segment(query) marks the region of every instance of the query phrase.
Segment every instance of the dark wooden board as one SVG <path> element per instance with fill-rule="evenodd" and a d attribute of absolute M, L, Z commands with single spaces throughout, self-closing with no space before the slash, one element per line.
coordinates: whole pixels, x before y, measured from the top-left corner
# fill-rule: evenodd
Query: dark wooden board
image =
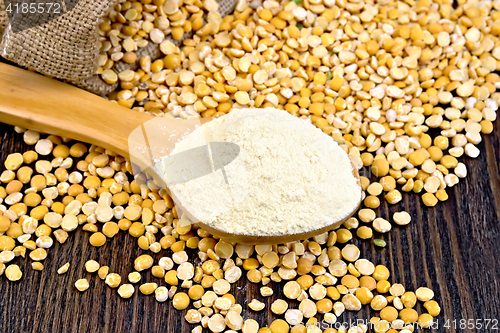
<path fill-rule="evenodd" d="M 371 241 L 353 240 L 361 249 L 361 257 L 386 265 L 391 269 L 390 281 L 402 283 L 408 290 L 414 290 L 420 286 L 428 286 L 435 291 L 435 298 L 442 306 L 442 314 L 437 318 L 439 327 L 432 332 L 497 332 L 491 326 L 487 329 L 476 326 L 476 320 L 500 320 L 500 171 L 499 120 L 496 120 L 494 133 L 485 137 L 479 146 L 482 154 L 476 159 L 463 158 L 469 173 L 466 179 L 448 191 L 449 200 L 430 209 L 422 205 L 420 198 L 413 194 L 404 194 L 402 202 L 394 206 L 382 204 L 378 212 L 379 216 L 390 217 L 394 211 L 407 210 L 412 216 L 412 223 L 406 227 L 395 227 L 389 234 L 377 236 L 389 243 L 385 249 L 375 248 Z M 110 289 L 95 275 L 85 274 L 84 261 L 93 259 L 111 267 L 110 271 L 119 273 L 124 279 L 133 269 L 133 259 L 143 252 L 128 234 L 121 233 L 98 250 L 88 244 L 89 234 L 79 230 L 73 233 L 64 245 L 57 244 L 49 250 L 48 258 L 44 262 L 45 269 L 40 272 L 33 271 L 29 259 L 15 259 L 25 274 L 20 282 L 11 283 L 4 276 L 0 277 L 0 333 L 54 332 L 116 332 L 123 333 L 190 332 L 193 327 L 184 320 L 184 314 L 172 308 L 170 302 L 160 304 L 151 296 L 144 296 L 137 291 L 129 301 L 121 299 L 115 290 Z M 243 278 L 233 287 L 232 292 L 243 306 L 245 318 L 254 318 L 262 325 L 268 325 L 276 316 L 267 311 L 274 298 L 284 298 L 281 292 L 282 284 L 271 284 L 275 295 L 266 299 L 259 295 L 259 286 L 251 284 Z M 0 173 L 6 155 L 13 152 L 24 152 L 27 148 L 20 134 L 16 134 L 11 126 L 0 124 Z M 344 313 L 339 322 L 371 317 L 377 314 L 366 306 L 358 313 Z M 244 305 L 254 298 L 267 302 L 266 310 L 259 313 L 252 312 Z M 83 293 L 76 291 L 74 281 L 85 276 L 90 280 L 90 289 Z M 66 262 L 72 263 L 66 275 L 58 276 L 56 270 Z M 165 286 L 165 281 L 154 278 L 148 273 L 143 274 L 142 282 L 153 281 Z M 464 320 L 475 324 L 464 328 Z M 297 307 L 297 302 L 291 302 L 292 306 Z M 161 251 L 155 258 L 163 256 Z"/>

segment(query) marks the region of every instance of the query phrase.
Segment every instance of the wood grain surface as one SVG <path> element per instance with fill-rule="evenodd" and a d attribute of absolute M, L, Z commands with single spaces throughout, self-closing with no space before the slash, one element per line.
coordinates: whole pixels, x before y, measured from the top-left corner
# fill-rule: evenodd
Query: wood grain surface
<path fill-rule="evenodd" d="M 438 319 L 438 328 L 429 331 L 436 332 L 497 332 L 500 327 L 477 328 L 476 324 L 464 328 L 462 320 L 477 321 L 500 320 L 500 171 L 499 119 L 497 119 L 494 133 L 485 137 L 479 146 L 481 153 L 477 159 L 464 158 L 469 175 L 456 186 L 448 190 L 449 200 L 430 209 L 422 205 L 420 198 L 414 194 L 405 194 L 399 204 L 391 206 L 384 202 L 379 209 L 378 216 L 389 218 L 395 211 L 406 210 L 412 215 L 412 222 L 406 227 L 396 227 L 388 234 L 375 236 L 386 240 L 388 245 L 383 249 L 375 248 L 371 241 L 361 241 L 355 237 L 354 243 L 360 247 L 362 257 L 388 266 L 391 272 L 390 282 L 401 283 L 410 291 L 426 285 L 435 291 L 435 299 L 441 304 L 442 312 Z M 144 296 L 137 291 L 130 300 L 122 300 L 115 290 L 110 289 L 95 275 L 85 274 L 84 262 L 93 258 L 103 265 L 110 265 L 110 272 L 118 272 L 124 279 L 133 269 L 133 259 L 143 252 L 129 234 L 121 233 L 99 249 L 91 247 L 88 242 L 89 234 L 77 229 L 63 246 L 57 243 L 49 250 L 47 259 L 43 263 L 45 268 L 42 272 L 32 271 L 30 259 L 15 259 L 25 274 L 20 282 L 9 282 L 4 276 L 0 276 L 0 333 L 38 332 L 57 333 L 63 332 L 122 333 L 190 332 L 193 327 L 184 320 L 184 314 L 174 309 L 169 302 L 159 303 L 151 296 Z M 231 290 L 244 310 L 244 318 L 254 318 L 262 325 L 268 325 L 276 316 L 267 310 L 274 299 L 284 298 L 281 291 L 283 284 L 270 283 L 275 292 L 272 297 L 264 298 L 259 295 L 259 286 L 250 283 L 243 277 Z M 27 148 L 20 134 L 16 134 L 11 126 L 0 124 L 0 173 L 6 155 L 13 152 L 24 152 Z M 346 312 L 338 321 L 342 322 L 362 318 L 367 319 L 377 314 L 365 305 L 359 313 Z M 260 313 L 252 312 L 246 305 L 253 297 L 267 303 L 266 309 Z M 90 289 L 83 293 L 76 291 L 73 283 L 84 276 L 90 280 Z M 155 282 L 165 286 L 164 281 L 154 278 L 148 272 L 143 274 L 142 282 Z M 70 261 L 71 267 L 65 275 L 57 276 L 56 269 Z M 156 260 L 171 250 L 154 255 Z M 297 308 L 297 302 L 290 302 L 292 308 Z M 198 258 L 194 252 L 189 257 Z"/>

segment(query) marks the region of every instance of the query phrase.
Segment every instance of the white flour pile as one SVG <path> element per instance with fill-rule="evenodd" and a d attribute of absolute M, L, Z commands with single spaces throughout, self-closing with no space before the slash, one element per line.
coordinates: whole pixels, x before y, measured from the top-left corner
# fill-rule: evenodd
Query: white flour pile
<path fill-rule="evenodd" d="M 204 125 L 193 132 L 176 145 L 172 155 L 211 142 L 231 142 L 240 146 L 240 154 L 225 167 L 228 183 L 225 182 L 221 169 L 204 176 L 182 183 L 169 186 L 174 198 L 198 220 L 210 226 L 229 233 L 257 236 L 270 236 L 303 233 L 324 227 L 347 216 L 355 209 L 360 200 L 361 190 L 355 177 L 348 156 L 333 139 L 311 124 L 295 117 L 284 111 L 271 108 L 264 109 L 236 109 L 227 114 Z M 195 158 L 189 163 L 197 163 Z"/>

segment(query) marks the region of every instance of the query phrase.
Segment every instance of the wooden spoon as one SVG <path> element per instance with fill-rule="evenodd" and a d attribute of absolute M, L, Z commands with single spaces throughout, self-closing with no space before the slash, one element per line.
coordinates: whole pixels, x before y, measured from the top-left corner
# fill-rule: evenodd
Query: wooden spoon
<path fill-rule="evenodd" d="M 204 118 L 190 121 L 168 119 L 164 117 L 157 117 L 131 110 L 78 88 L 38 74 L 9 65 L 0 63 L 0 121 L 12 125 L 82 141 L 99 146 L 114 152 L 130 160 L 143 170 L 154 164 L 153 159 L 168 155 L 182 136 L 193 130 L 202 123 L 210 121 Z M 311 232 L 289 235 L 267 237 L 230 234 L 198 222 L 198 225 L 212 234 L 233 242 L 249 244 L 262 244 L 283 243 L 310 237 L 338 227 L 357 210 L 341 221 L 332 221 L 331 225 Z M 360 184 L 358 171 L 353 166 L 353 173 Z M 190 213 L 183 209 L 189 218 Z"/>

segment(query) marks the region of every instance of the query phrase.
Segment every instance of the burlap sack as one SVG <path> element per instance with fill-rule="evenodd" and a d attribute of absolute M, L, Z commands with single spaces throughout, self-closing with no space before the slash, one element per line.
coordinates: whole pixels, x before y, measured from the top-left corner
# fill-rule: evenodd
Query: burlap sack
<path fill-rule="evenodd" d="M 7 18 L 7 13 L 5 10 L 5 5 L 2 0 L 1 2 L 0 0 L 0 36 L 3 32 L 3 31 L 7 25 L 7 24 L 9 21 L 8 16 Z"/>
<path fill-rule="evenodd" d="M 0 39 L 1 41 L 1 36 L 4 30 L 8 23 L 8 18 L 5 5 L 3 1 L 4 0 L 0 0 Z"/>
<path fill-rule="evenodd" d="M 98 38 L 97 26 L 101 18 L 108 13 L 117 0 L 79 0 L 74 8 L 49 22 L 18 32 L 13 32 L 10 26 L 7 26 L 8 20 L 5 10 L 4 0 L 0 0 L 0 33 L 3 27 L 3 33 L 0 45 L 0 56 L 23 67 L 29 68 L 46 75 L 67 81 L 84 89 L 100 95 L 105 95 L 116 89 L 117 84 L 109 85 L 102 81 L 96 73 L 96 58 L 99 51 L 97 42 Z M 152 59 L 160 57 L 159 44 L 149 43 L 149 45 L 137 52 L 138 59 L 144 55 L 150 55 Z M 237 0 L 218 0 L 219 6 L 219 13 L 223 16 L 232 13 Z M 119 72 L 125 69 L 135 69 L 139 66 L 138 62 L 130 64 L 122 62 L 116 63 L 114 69 Z M 172 41 L 179 46 L 183 40 L 192 35 L 186 34 L 181 41 Z"/>
<path fill-rule="evenodd" d="M 12 24 L 5 28 L 0 46 L 1 56 L 23 67 L 29 68 L 41 73 L 77 84 L 94 76 L 96 69 L 96 58 L 99 51 L 97 43 L 97 23 L 102 16 L 106 14 L 112 5 L 112 1 L 86 0 L 80 0 L 73 9 L 51 21 L 16 33 L 12 29 Z M 0 0 L 4 6 L 4 1 Z"/>

